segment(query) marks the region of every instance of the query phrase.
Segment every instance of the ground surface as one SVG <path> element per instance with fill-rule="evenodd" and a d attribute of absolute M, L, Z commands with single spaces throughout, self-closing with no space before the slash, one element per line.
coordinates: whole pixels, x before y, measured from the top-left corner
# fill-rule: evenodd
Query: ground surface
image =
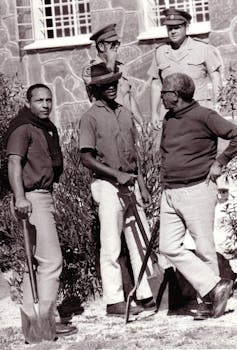
<path fill-rule="evenodd" d="M 21 332 L 19 306 L 11 301 L 6 286 L 0 281 L 0 350 L 32 350 L 47 350 L 51 349 L 66 350 L 109 350 L 118 349 L 122 350 L 127 349 L 131 350 L 144 349 L 154 350 L 171 349 L 237 349 L 237 294 L 228 307 L 236 310 L 217 319 L 211 319 L 204 321 L 193 321 L 192 316 L 167 316 L 167 310 L 166 301 L 164 300 L 160 311 L 156 314 L 143 313 L 131 322 L 125 325 L 123 318 L 105 316 L 105 306 L 101 299 L 91 301 L 88 305 L 84 305 L 85 310 L 83 314 L 74 317 L 72 323 L 78 327 L 78 333 L 69 337 L 59 339 L 57 342 L 45 342 L 35 345 L 24 345 L 24 339 Z"/>

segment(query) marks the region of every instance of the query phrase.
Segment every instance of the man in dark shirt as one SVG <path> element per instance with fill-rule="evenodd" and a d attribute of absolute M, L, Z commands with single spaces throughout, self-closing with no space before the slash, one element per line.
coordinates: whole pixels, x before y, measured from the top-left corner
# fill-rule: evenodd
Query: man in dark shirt
<path fill-rule="evenodd" d="M 34 258 L 37 262 L 36 278 L 40 309 L 51 308 L 52 305 L 56 306 L 59 283 L 59 278 L 62 268 L 62 256 L 54 216 L 54 205 L 52 195 L 53 183 L 58 181 L 63 169 L 63 162 L 57 130 L 54 124 L 50 121 L 49 117 L 52 107 L 52 94 L 49 88 L 42 84 L 34 84 L 27 91 L 27 97 L 26 106 L 19 111 L 19 115 L 12 121 L 6 135 L 8 163 L 8 174 L 9 180 L 14 196 L 14 200 L 15 210 L 19 213 L 25 215 L 29 215 L 29 221 L 35 227 L 36 233 L 36 246 Z M 26 270 L 23 280 L 23 309 L 26 314 L 30 315 L 34 312 L 32 295 L 29 274 Z M 56 326 L 56 334 L 65 335 L 69 335 L 76 331 L 76 327 L 69 327 L 58 323 Z"/>
<path fill-rule="evenodd" d="M 165 77 L 161 94 L 165 107 L 170 111 L 165 115 L 160 147 L 161 157 L 161 178 L 163 189 L 161 203 L 160 226 L 160 250 L 194 287 L 203 301 L 199 306 L 195 319 L 204 319 L 208 317 L 220 317 L 224 312 L 232 285 L 232 281 L 220 279 L 213 234 L 214 214 L 217 197 L 216 179 L 221 173 L 222 167 L 237 154 L 237 127 L 220 116 L 215 111 L 201 106 L 193 98 L 195 88 L 193 80 L 185 74 L 175 73 Z M 184 238 L 187 228 L 196 244 L 196 255 L 184 247 Z M 217 158 L 217 143 L 218 137 L 231 141 L 229 145 Z"/>
<path fill-rule="evenodd" d="M 84 165 L 93 171 L 94 175 L 91 187 L 93 197 L 99 206 L 100 232 L 100 240 L 101 244 L 100 259 L 101 274 L 104 299 L 107 305 L 107 315 L 125 315 L 126 305 L 122 285 L 122 275 L 118 259 L 121 251 L 121 235 L 124 225 L 124 233 L 128 248 L 135 281 L 138 277 L 141 266 L 141 259 L 133 233 L 134 225 L 140 235 L 139 231 L 134 222 L 134 216 L 128 212 L 124 219 L 125 209 L 118 197 L 119 185 L 132 186 L 137 202 L 137 208 L 148 237 L 150 237 L 149 228 L 142 205 L 142 200 L 149 201 L 150 197 L 139 169 L 135 144 L 135 127 L 132 113 L 127 109 L 115 101 L 117 93 L 118 80 L 122 77 L 120 72 L 115 73 L 107 68 L 104 63 L 91 66 L 91 85 L 93 94 L 96 100 L 89 110 L 82 117 L 80 123 L 80 142 L 81 158 Z M 152 301 L 152 294 L 146 278 L 144 276 L 137 291 L 137 298 L 143 307 L 132 306 L 131 313 L 136 314 L 149 306 L 156 307 Z M 145 249 L 144 243 L 142 249 Z"/>

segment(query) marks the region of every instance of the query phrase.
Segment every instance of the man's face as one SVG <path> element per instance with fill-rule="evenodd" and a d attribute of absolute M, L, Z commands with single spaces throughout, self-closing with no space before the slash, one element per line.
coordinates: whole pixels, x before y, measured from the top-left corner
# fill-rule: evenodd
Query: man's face
<path fill-rule="evenodd" d="M 171 84 L 163 84 L 162 90 L 161 93 L 161 97 L 164 105 L 166 109 L 173 110 L 176 108 L 178 99 L 178 93 L 176 92 Z"/>
<path fill-rule="evenodd" d="M 45 119 L 48 118 L 50 113 L 52 109 L 52 96 L 51 91 L 45 88 L 37 88 L 33 90 L 32 91 L 32 96 L 30 100 L 31 101 L 27 101 L 27 106 L 31 111 L 32 113 L 41 119 Z"/>
<path fill-rule="evenodd" d="M 103 53 L 105 58 L 107 62 L 106 63 L 107 67 L 111 69 L 113 72 L 115 69 L 115 64 L 117 57 L 117 52 L 120 45 L 120 42 L 118 41 L 113 41 L 109 42 L 105 41 L 103 43 L 102 41 L 103 49 Z"/>
<path fill-rule="evenodd" d="M 184 23 L 185 24 L 171 25 L 167 25 L 167 28 L 168 36 L 171 42 L 175 44 L 182 43 L 184 40 L 186 36 L 187 29 L 187 25 Z"/>
<path fill-rule="evenodd" d="M 112 101 L 116 99 L 117 95 L 117 91 L 118 81 L 113 81 L 115 82 L 110 82 L 112 83 L 98 85 L 98 86 L 100 93 L 101 98 L 105 100 L 106 101 Z"/>

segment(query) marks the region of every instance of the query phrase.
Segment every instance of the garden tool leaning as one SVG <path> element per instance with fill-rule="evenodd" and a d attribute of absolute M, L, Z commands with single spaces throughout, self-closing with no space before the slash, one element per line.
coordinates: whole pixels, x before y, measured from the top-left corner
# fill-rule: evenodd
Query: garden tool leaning
<path fill-rule="evenodd" d="M 36 239 L 36 231 L 34 226 L 29 223 L 28 214 L 21 214 L 16 211 L 16 215 L 19 220 L 23 232 L 24 240 L 24 245 L 31 288 L 33 301 L 33 305 L 29 300 L 28 307 L 24 306 L 21 310 L 22 329 L 25 339 L 27 343 L 37 343 L 43 340 L 54 340 L 56 333 L 55 317 L 54 312 L 54 303 L 46 301 L 39 302 L 36 279 L 36 265 L 34 259 L 34 250 Z"/>
<path fill-rule="evenodd" d="M 142 223 L 140 216 L 137 209 L 137 203 L 136 198 L 134 192 L 129 190 L 128 186 L 118 185 L 119 192 L 118 193 L 119 198 L 123 203 L 125 207 L 125 218 L 128 213 L 133 214 L 143 239 L 146 246 L 146 252 L 144 255 L 143 247 L 140 239 L 139 234 L 135 228 L 133 231 L 134 236 L 142 261 L 142 265 L 140 270 L 139 275 L 134 287 L 129 294 L 127 300 L 127 305 L 126 309 L 125 322 L 128 322 L 130 306 L 133 299 L 135 299 L 136 292 L 140 284 L 145 271 L 147 275 L 147 280 L 149 284 L 153 297 L 157 307 L 158 307 L 162 297 L 161 292 L 161 288 L 164 278 L 164 272 L 159 265 L 157 255 L 153 252 L 153 247 L 156 240 L 158 229 L 159 231 L 159 221 L 158 219 L 153 229 L 150 241 L 148 239 L 147 234 Z M 153 271 L 151 272 L 147 262 L 150 257 L 152 262 L 153 267 Z"/>

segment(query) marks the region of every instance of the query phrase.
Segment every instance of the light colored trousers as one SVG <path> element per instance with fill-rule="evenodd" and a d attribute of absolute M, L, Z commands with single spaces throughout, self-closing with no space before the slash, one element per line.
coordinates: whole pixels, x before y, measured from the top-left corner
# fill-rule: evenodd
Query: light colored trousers
<path fill-rule="evenodd" d="M 99 204 L 100 236 L 101 247 L 100 254 L 100 263 L 103 293 L 106 304 L 112 304 L 120 302 L 124 300 L 122 277 L 120 265 L 118 260 L 121 250 L 121 234 L 123 229 L 128 248 L 135 281 L 137 280 L 142 262 L 134 237 L 132 230 L 135 227 L 142 243 L 144 254 L 146 249 L 145 245 L 142 240 L 140 232 L 135 222 L 135 218 L 129 214 L 125 221 L 125 226 L 124 223 L 124 209 L 118 197 L 118 189 L 109 182 L 104 180 L 97 179 L 92 182 L 91 189 L 94 200 Z M 141 300 L 142 299 L 151 297 L 152 295 L 145 273 L 137 292 L 137 299 Z M 150 234 L 148 223 L 144 211 L 141 206 L 137 206 L 138 211 L 149 240 Z M 137 181 L 135 187 L 135 193 L 138 203 L 141 203 L 141 196 Z M 150 270 L 152 269 L 150 261 L 149 263 Z"/>
<path fill-rule="evenodd" d="M 205 296 L 220 281 L 218 265 L 213 234 L 214 219 L 215 207 L 217 199 L 217 190 L 216 185 L 212 181 L 208 185 L 204 182 L 196 185 L 174 189 L 164 189 L 161 200 L 160 227 L 160 251 L 163 253 L 194 287 L 201 297 Z M 196 245 L 196 255 L 191 251 L 185 248 L 184 239 L 187 228 Z"/>
<path fill-rule="evenodd" d="M 39 301 L 48 301 L 56 304 L 59 285 L 59 279 L 62 269 L 62 255 L 55 223 L 54 214 L 55 210 L 52 195 L 51 193 L 45 190 L 34 190 L 36 191 L 27 192 L 26 197 L 32 204 L 32 213 L 29 219 L 30 223 L 35 226 L 36 232 L 36 245 L 35 258 L 38 263 L 36 274 L 37 285 Z M 23 308 L 28 306 L 32 301 L 32 295 L 29 277 L 29 274 L 25 271 L 23 281 Z"/>

